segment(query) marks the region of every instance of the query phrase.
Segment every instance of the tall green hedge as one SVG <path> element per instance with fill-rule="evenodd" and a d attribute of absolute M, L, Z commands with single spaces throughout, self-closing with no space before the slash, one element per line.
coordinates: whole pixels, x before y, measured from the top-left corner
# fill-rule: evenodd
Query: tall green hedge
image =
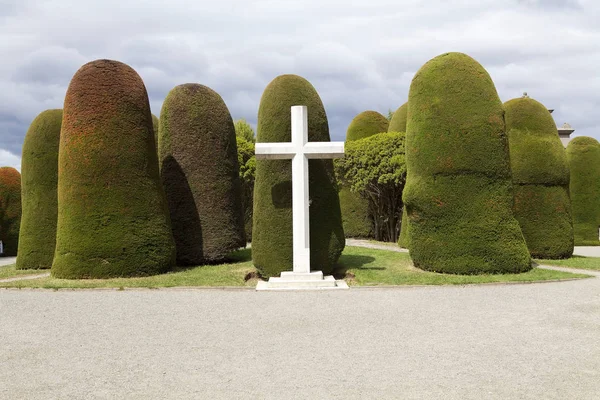
<path fill-rule="evenodd" d="M 55 250 L 56 240 L 56 228 L 58 208 L 57 200 L 58 156 L 61 126 L 63 113 L 62 109 L 45 110 L 34 119 L 26 134 L 22 150 L 21 170 L 22 190 L 22 206 L 23 210 L 19 240 L 18 257 L 16 265 L 16 269 L 47 269 L 51 268 Z"/>
<path fill-rule="evenodd" d="M 157 155 L 147 91 L 139 75 L 130 67 L 117 61 L 107 60 L 96 60 L 81 67 L 72 78 L 65 97 L 58 163 L 58 210 L 56 248 L 52 271 L 53 276 L 61 278 L 99 278 L 152 275 L 170 270 L 175 261 L 175 250 L 165 197 L 160 181 Z"/>
<path fill-rule="evenodd" d="M 177 263 L 187 265 L 223 261 L 228 253 L 246 245 L 242 205 L 236 138 L 233 121 L 227 107 L 219 94 L 206 86 L 191 83 L 177 86 L 169 92 L 163 104 L 160 117 L 159 157 L 161 165 L 161 179 L 166 193 L 177 251 Z"/>
<path fill-rule="evenodd" d="M 407 182 L 403 194 L 410 226 L 410 254 L 416 267 L 431 271 L 460 274 L 509 273 L 526 271 L 531 268 L 531 259 L 519 225 L 512 212 L 513 192 L 503 107 L 490 76 L 478 62 L 463 53 L 446 53 L 427 62 L 416 74 L 410 86 L 406 146 Z"/>
<path fill-rule="evenodd" d="M 291 181 L 292 177 L 291 160 L 257 160 L 254 199 L 252 255 L 254 264 L 264 277 L 277 276 L 280 272 L 292 269 L 292 232 Z M 291 106 L 304 105 L 308 107 L 308 136 L 310 141 L 330 141 L 327 117 L 321 100 L 313 86 L 304 78 L 294 75 L 283 75 L 274 79 L 266 88 L 261 98 L 258 115 L 257 143 L 272 142 L 289 142 L 291 138 Z M 342 252 L 345 244 L 336 180 L 334 174 L 332 160 L 309 160 L 310 214 L 310 233 L 311 265 L 312 269 L 330 273 Z"/>
<path fill-rule="evenodd" d="M 567 258 L 573 254 L 573 230 L 569 189 L 569 170 L 564 146 L 560 140 L 554 120 L 544 105 L 533 99 L 524 97 L 510 100 L 504 104 L 506 125 L 509 142 L 511 165 L 514 188 L 514 213 L 520 225 L 531 255 L 537 258 Z"/>
<path fill-rule="evenodd" d="M 371 136 L 375 134 L 388 131 L 389 122 L 385 116 L 375 111 L 364 111 L 354 117 L 347 129 L 346 137 L 346 141 L 357 140 Z"/>
<path fill-rule="evenodd" d="M 3 256 L 13 256 L 17 255 L 18 244 L 20 224 L 22 212 L 21 197 L 21 175 L 15 168 L 9 167 L 0 167 L 0 239 L 3 243 Z"/>
<path fill-rule="evenodd" d="M 152 113 L 153 132 L 155 141 L 155 145 L 158 150 L 158 144 L 159 126 L 159 122 L 160 124 L 158 117 L 157 117 L 153 114 Z"/>
<path fill-rule="evenodd" d="M 600 144 L 595 138 L 580 136 L 570 141 L 566 149 L 570 170 L 570 195 L 572 207 L 574 230 L 574 241 L 576 246 L 600 246 L 599 236 L 600 218 Z"/>
<path fill-rule="evenodd" d="M 406 132 L 408 106 L 408 102 L 406 102 L 395 111 L 389 124 L 387 132 Z"/>
<path fill-rule="evenodd" d="M 408 249 L 410 248 L 410 227 L 407 214 L 406 208 L 404 205 L 402 212 L 401 224 L 399 237 L 398 241 L 398 245 L 403 248 Z"/>

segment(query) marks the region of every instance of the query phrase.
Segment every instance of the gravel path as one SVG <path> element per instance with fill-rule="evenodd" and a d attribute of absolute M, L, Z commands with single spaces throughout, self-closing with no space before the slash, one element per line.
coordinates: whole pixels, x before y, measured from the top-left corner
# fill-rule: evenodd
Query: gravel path
<path fill-rule="evenodd" d="M 592 278 L 580 281 L 519 285 L 425 287 L 394 289 L 356 289 L 328 292 L 257 292 L 250 290 L 86 290 L 80 291 L 0 290 L 0 399 L 8 399 L 312 399 L 597 399 L 600 391 L 600 278 Z"/>

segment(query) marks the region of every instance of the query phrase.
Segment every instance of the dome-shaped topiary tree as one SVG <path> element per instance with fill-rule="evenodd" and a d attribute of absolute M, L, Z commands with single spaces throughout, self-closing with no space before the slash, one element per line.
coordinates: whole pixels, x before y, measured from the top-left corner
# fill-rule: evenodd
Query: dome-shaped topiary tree
<path fill-rule="evenodd" d="M 254 264 L 264 278 L 279 275 L 281 271 L 292 270 L 292 230 L 291 183 L 292 175 L 291 160 L 257 160 L 254 199 L 252 256 Z M 308 141 L 330 141 L 327 117 L 321 100 L 313 86 L 304 78 L 294 75 L 283 75 L 274 79 L 267 87 L 262 96 L 259 108 L 257 131 L 257 143 L 272 142 L 291 142 L 291 106 L 306 105 L 308 110 Z M 311 267 L 330 274 L 345 245 L 337 187 L 332 160 L 310 159 L 309 164 L 310 225 Z"/>
<path fill-rule="evenodd" d="M 569 172 L 565 149 L 559 137 L 554 120 L 544 105 L 537 101 L 528 97 L 511 99 L 504 104 L 506 127 L 509 143 L 511 165 L 514 188 L 514 213 L 519 223 L 531 255 L 537 258 L 567 258 L 573 254 L 573 233 L 571 207 L 569 196 Z"/>
<path fill-rule="evenodd" d="M 35 118 L 27 131 L 23 145 L 21 165 L 22 195 L 22 202 L 23 212 L 19 237 L 18 257 L 16 265 L 16 269 L 49 269 L 52 265 L 56 242 L 56 229 L 58 208 L 57 201 L 58 156 L 61 126 L 63 113 L 62 109 L 45 110 Z"/>
<path fill-rule="evenodd" d="M 165 196 L 160 181 L 157 155 L 154 142 L 152 121 L 146 88 L 138 74 L 130 67 L 117 61 L 97 60 L 81 66 L 72 79 L 65 97 L 58 163 L 58 214 L 56 248 L 52 271 L 53 276 L 63 278 L 101 278 L 150 275 L 168 271 L 175 263 L 175 249 Z"/>
<path fill-rule="evenodd" d="M 388 131 L 389 122 L 385 116 L 375 111 L 364 111 L 354 117 L 347 129 L 346 138 L 347 141 L 357 140 L 371 136 L 375 134 Z"/>
<path fill-rule="evenodd" d="M 570 141 L 566 149 L 570 170 L 570 197 L 572 206 L 574 233 L 574 244 L 578 246 L 600 246 L 599 236 L 600 218 L 600 144 L 595 138 L 580 136 Z"/>
<path fill-rule="evenodd" d="M 395 111 L 389 124 L 388 128 L 388 132 L 406 132 L 407 118 L 408 102 L 406 102 Z"/>
<path fill-rule="evenodd" d="M 13 256 L 17 255 L 19 233 L 22 210 L 21 199 L 21 175 L 15 168 L 9 167 L 0 167 L 0 239 L 3 245 L 3 256 Z"/>
<path fill-rule="evenodd" d="M 530 256 L 517 220 L 512 216 L 513 192 L 503 108 L 491 78 L 482 66 L 470 57 L 461 53 L 446 53 L 427 62 L 416 74 L 410 86 L 406 146 L 407 182 L 403 194 L 410 226 L 410 254 L 416 267 L 431 271 L 461 274 L 497 273 L 513 273 L 529 270 L 531 266 Z"/>
<path fill-rule="evenodd" d="M 221 97 L 213 90 L 203 85 L 191 83 L 177 86 L 170 91 L 163 104 L 160 117 L 159 155 L 161 166 L 161 178 L 167 197 L 177 252 L 177 263 L 186 265 L 221 261 L 233 250 L 246 246 L 245 237 L 236 139 L 234 125 L 228 109 Z"/>

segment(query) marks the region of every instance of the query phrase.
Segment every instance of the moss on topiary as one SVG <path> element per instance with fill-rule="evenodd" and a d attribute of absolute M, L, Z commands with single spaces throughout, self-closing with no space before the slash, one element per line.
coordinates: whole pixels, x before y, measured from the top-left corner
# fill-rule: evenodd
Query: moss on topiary
<path fill-rule="evenodd" d="M 580 136 L 570 141 L 566 149 L 570 170 L 570 195 L 572 207 L 574 234 L 574 242 L 576 246 L 600 246 L 599 236 L 600 216 L 600 144 L 595 138 Z"/>
<path fill-rule="evenodd" d="M 375 111 L 364 111 L 353 118 L 347 130 L 346 137 L 346 141 L 357 140 L 368 137 L 381 132 L 387 132 L 389 123 L 386 117 Z"/>
<path fill-rule="evenodd" d="M 0 167 L 0 239 L 3 243 L 3 256 L 13 256 L 17 255 L 19 232 L 22 212 L 21 197 L 21 175 L 15 168 L 9 167 Z"/>
<path fill-rule="evenodd" d="M 264 277 L 277 276 L 280 272 L 292 269 L 292 230 L 291 181 L 292 177 L 291 160 L 257 160 L 254 199 L 252 256 L 254 264 Z M 267 87 L 262 96 L 258 112 L 257 142 L 291 142 L 291 106 L 304 105 L 308 107 L 308 137 L 310 141 L 330 141 L 327 118 L 322 102 L 313 86 L 305 79 L 295 75 L 283 75 L 274 79 Z M 310 214 L 310 229 L 311 263 L 313 269 L 321 270 L 325 273 L 330 273 L 342 252 L 345 244 L 337 186 L 334 174 L 332 160 L 309 160 Z"/>
<path fill-rule="evenodd" d="M 388 128 L 388 132 L 406 132 L 407 118 L 408 102 L 406 102 L 395 111 L 389 124 Z"/>
<path fill-rule="evenodd" d="M 61 109 L 45 110 L 35 118 L 27 131 L 23 145 L 21 165 L 22 195 L 22 205 L 23 211 L 19 236 L 18 257 L 16 264 L 16 269 L 47 269 L 51 268 L 55 250 L 56 240 L 56 229 L 58 208 L 57 201 L 58 156 L 61 126 L 63 113 Z"/>
<path fill-rule="evenodd" d="M 185 265 L 223 261 L 228 253 L 246 245 L 243 215 L 236 139 L 234 125 L 228 109 L 220 95 L 206 86 L 191 83 L 177 86 L 170 91 L 163 104 L 160 117 L 159 155 L 161 166 L 161 179 L 166 193 L 177 252 L 177 263 Z"/>
<path fill-rule="evenodd" d="M 518 223 L 512 212 L 513 192 L 503 108 L 491 78 L 482 66 L 470 57 L 461 53 L 446 53 L 429 61 L 417 72 L 410 86 L 406 146 L 407 183 L 403 192 L 410 226 L 410 253 L 416 267 L 431 271 L 460 274 L 499 273 L 514 273 L 530 270 L 531 259 Z"/>
<path fill-rule="evenodd" d="M 560 140 L 554 120 L 544 105 L 531 98 L 525 97 L 510 100 L 504 104 L 507 135 L 509 140 L 510 156 L 514 188 L 514 213 L 520 225 L 531 255 L 537 258 L 553 259 L 570 257 L 573 252 L 573 232 L 570 200 L 569 195 L 569 171 L 564 146 Z"/>
<path fill-rule="evenodd" d="M 75 74 L 68 88 L 64 104 L 58 163 L 58 211 L 56 249 L 51 275 L 61 278 L 99 278 L 152 275 L 170 270 L 175 261 L 175 250 L 165 197 L 160 181 L 157 155 L 154 142 L 152 121 L 146 88 L 138 74 L 130 67 L 117 61 L 97 60 L 84 65 Z"/>

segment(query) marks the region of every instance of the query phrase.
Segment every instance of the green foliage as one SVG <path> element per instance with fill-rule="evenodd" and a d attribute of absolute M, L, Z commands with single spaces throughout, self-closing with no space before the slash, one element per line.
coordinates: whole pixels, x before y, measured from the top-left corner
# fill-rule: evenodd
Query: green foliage
<path fill-rule="evenodd" d="M 34 119 L 26 134 L 22 150 L 21 172 L 22 188 L 21 186 L 23 211 L 19 236 L 17 269 L 49 269 L 52 265 L 56 244 L 56 227 L 58 210 L 57 195 L 58 167 L 58 156 L 61 126 L 63 113 L 62 109 L 45 110 Z"/>
<path fill-rule="evenodd" d="M 292 269 L 292 219 L 291 196 L 291 160 L 257 160 L 254 196 L 253 234 L 252 243 L 254 264 L 264 277 L 277 276 L 280 272 Z M 322 102 L 313 86 L 305 79 L 295 75 L 283 75 L 274 79 L 267 87 L 262 96 L 258 112 L 257 142 L 291 142 L 291 118 L 290 107 L 296 105 L 306 105 L 308 109 L 308 135 L 310 141 L 330 141 L 328 122 Z M 338 195 L 332 160 L 316 160 L 309 160 L 310 216 L 311 264 L 325 273 L 330 273 L 344 248 L 345 242 Z"/>
<path fill-rule="evenodd" d="M 390 109 L 388 109 L 388 114 L 387 112 L 386 119 L 389 121 L 391 121 L 393 117 L 394 113 L 395 112 Z"/>
<path fill-rule="evenodd" d="M 0 239 L 3 243 L 4 249 L 3 256 L 13 256 L 17 255 L 20 225 L 22 212 L 21 199 L 21 176 L 15 168 L 9 167 L 0 167 Z"/>
<path fill-rule="evenodd" d="M 512 213 L 513 191 L 503 107 L 490 76 L 481 65 L 467 55 L 459 53 L 446 53 L 427 62 L 415 75 L 410 88 L 406 143 L 407 182 L 403 195 L 410 227 L 410 253 L 416 267 L 431 271 L 461 274 L 504 273 L 522 272 L 531 269 L 531 259 L 518 223 Z"/>
<path fill-rule="evenodd" d="M 159 129 L 159 119 L 153 114 L 152 113 L 153 132 L 155 141 L 155 145 L 158 150 Z"/>
<path fill-rule="evenodd" d="M 408 222 L 408 218 L 405 206 L 404 208 L 403 206 L 401 223 L 400 232 L 398 240 L 398 245 L 403 248 L 408 249 L 410 248 L 410 226 Z"/>
<path fill-rule="evenodd" d="M 252 241 L 252 231 L 253 199 L 255 176 L 256 167 L 255 148 L 255 144 L 246 140 L 240 136 L 236 136 L 237 141 L 239 172 L 241 184 L 241 190 L 242 208 L 244 211 L 244 222 L 246 238 L 248 241 Z"/>
<path fill-rule="evenodd" d="M 405 134 L 401 132 L 388 133 L 384 132 L 356 141 L 347 141 L 344 158 L 336 160 L 336 169 L 341 182 L 353 192 L 359 193 L 363 198 L 368 200 L 369 214 L 373 219 L 373 231 L 377 240 L 396 242 L 398 238 L 399 228 L 402 206 L 401 194 L 405 184 L 406 172 L 404 153 L 404 142 Z"/>
<path fill-rule="evenodd" d="M 244 139 L 248 142 L 253 143 L 256 141 L 254 131 L 249 123 L 244 119 L 236 120 L 234 124 L 236 136 Z"/>
<path fill-rule="evenodd" d="M 406 132 L 407 119 L 408 101 L 401 106 L 394 112 L 389 124 L 388 132 Z"/>
<path fill-rule="evenodd" d="M 372 219 L 369 213 L 369 203 L 368 199 L 362 197 L 359 193 L 353 192 L 347 187 L 340 184 L 339 198 L 344 232 L 346 237 L 357 238 L 373 238 L 373 234 Z M 337 169 L 337 163 L 335 163 Z"/>
<path fill-rule="evenodd" d="M 175 261 L 175 249 L 163 190 L 160 184 L 157 154 L 153 134 L 153 126 L 146 88 L 138 74 L 126 64 L 110 60 L 97 60 L 82 66 L 73 77 L 65 96 L 58 162 L 58 210 L 56 248 L 51 274 L 58 278 L 99 278 L 152 275 L 170 270 Z"/>
<path fill-rule="evenodd" d="M 354 117 L 347 130 L 346 137 L 346 141 L 357 140 L 371 136 L 380 132 L 386 132 L 388 127 L 389 122 L 385 116 L 375 111 L 365 111 Z"/>
<path fill-rule="evenodd" d="M 507 135 L 509 140 L 510 157 L 514 187 L 514 214 L 520 225 L 531 255 L 540 258 L 567 258 L 573 254 L 573 231 L 569 190 L 569 173 L 565 149 L 560 140 L 554 120 L 544 105 L 531 98 L 524 97 L 510 100 L 504 104 Z"/>
<path fill-rule="evenodd" d="M 166 98 L 161 109 L 159 137 L 159 157 L 161 168 L 161 179 L 166 194 L 177 252 L 177 263 L 183 265 L 220 262 L 232 251 L 246 245 L 244 230 L 237 147 L 234 125 L 228 109 L 220 95 L 206 86 L 189 83 L 172 88 Z"/>
<path fill-rule="evenodd" d="M 570 170 L 570 195 L 572 207 L 574 231 L 574 241 L 576 246 L 595 246 L 600 245 L 598 231 L 600 224 L 600 144 L 595 138 L 580 136 L 570 141 L 566 149 Z"/>

